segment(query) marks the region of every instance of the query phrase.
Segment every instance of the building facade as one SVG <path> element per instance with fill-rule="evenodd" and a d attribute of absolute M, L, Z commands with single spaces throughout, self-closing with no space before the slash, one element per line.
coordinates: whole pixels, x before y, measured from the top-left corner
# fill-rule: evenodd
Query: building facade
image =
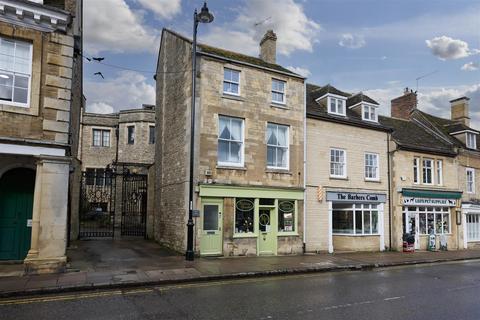
<path fill-rule="evenodd" d="M 199 216 L 195 218 L 195 252 L 203 256 L 212 255 L 227 256 L 293 254 L 303 252 L 304 164 L 304 78 L 276 64 L 275 59 L 276 35 L 270 30 L 262 40 L 260 47 L 260 59 L 203 45 L 198 46 L 197 97 L 194 166 L 195 197 L 194 208 L 198 210 Z M 157 69 L 157 122 L 158 126 L 156 156 L 156 215 L 155 234 L 158 241 L 178 251 L 184 251 L 186 247 L 186 226 L 188 215 L 188 170 L 189 156 L 191 77 L 190 72 L 174 74 L 168 72 L 191 64 L 191 41 L 169 30 L 163 30 Z"/>
<path fill-rule="evenodd" d="M 307 132 L 306 159 L 307 163 L 306 202 L 306 252 L 363 251 L 382 251 L 389 248 L 389 232 L 388 147 L 390 130 L 378 123 L 378 103 L 362 93 L 354 95 L 343 92 L 329 85 L 321 87 L 307 84 Z"/>
<path fill-rule="evenodd" d="M 81 101 L 75 101 L 81 94 L 81 76 L 73 71 L 81 66 L 81 57 L 79 53 L 81 41 L 81 1 L 18 1 L 2 0 L 0 4 L 0 52 L 1 58 L 0 69 L 0 260 L 24 261 L 27 273 L 62 271 L 66 262 L 65 252 L 67 243 L 69 174 L 75 151 L 71 149 L 77 142 L 79 116 Z"/>

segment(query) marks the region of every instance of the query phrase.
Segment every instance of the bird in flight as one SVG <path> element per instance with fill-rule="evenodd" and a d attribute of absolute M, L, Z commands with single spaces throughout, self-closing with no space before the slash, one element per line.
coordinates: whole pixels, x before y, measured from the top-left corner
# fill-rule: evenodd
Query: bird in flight
<path fill-rule="evenodd" d="M 92 57 L 92 59 L 98 62 L 100 62 L 104 60 L 106 58 L 102 57 Z"/>
<path fill-rule="evenodd" d="M 102 79 L 105 79 L 102 73 L 101 72 L 97 72 L 95 73 L 94 74 L 94 75 L 98 75 L 102 77 Z"/>

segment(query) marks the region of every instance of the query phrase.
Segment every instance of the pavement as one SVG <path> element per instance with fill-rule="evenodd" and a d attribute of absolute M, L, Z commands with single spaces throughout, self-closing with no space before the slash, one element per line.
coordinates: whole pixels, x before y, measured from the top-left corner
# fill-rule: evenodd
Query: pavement
<path fill-rule="evenodd" d="M 480 250 L 473 250 L 403 253 L 404 252 L 340 253 L 329 254 L 323 253 L 288 256 L 212 258 L 198 258 L 191 262 L 185 261 L 184 257 L 167 250 L 152 241 L 127 240 L 78 241 L 73 243 L 68 251 L 69 261 L 67 272 L 59 274 L 29 275 L 20 275 L 12 270 L 12 265 L 0 265 L 0 297 L 6 297 L 26 295 L 91 290 L 136 287 L 188 282 L 194 282 L 290 274 L 352 270 L 368 270 L 374 268 L 466 260 L 480 259 Z M 21 269 L 21 264 L 15 266 Z"/>
<path fill-rule="evenodd" d="M 36 320 L 51 319 L 62 320 L 175 319 L 215 320 L 234 319 L 273 320 L 277 319 L 308 320 L 326 319 L 339 320 L 349 319 L 362 320 L 380 319 L 391 320 L 422 320 L 426 319 L 445 320 L 480 320 L 480 309 L 477 304 L 480 291 L 480 261 L 463 261 L 447 263 L 374 269 L 360 272 L 354 271 L 304 274 L 167 285 L 67 293 L 0 299 L 0 320 L 15 319 Z"/>

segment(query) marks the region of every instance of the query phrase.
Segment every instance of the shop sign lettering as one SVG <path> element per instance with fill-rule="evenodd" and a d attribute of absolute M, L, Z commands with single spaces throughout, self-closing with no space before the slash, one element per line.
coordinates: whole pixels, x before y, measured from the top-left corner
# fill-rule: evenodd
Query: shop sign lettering
<path fill-rule="evenodd" d="M 455 207 L 456 205 L 456 200 L 454 199 L 444 199 L 426 198 L 404 197 L 403 200 L 403 204 L 407 206 L 430 206 L 451 207 Z"/>
<path fill-rule="evenodd" d="M 236 208 L 241 211 L 249 211 L 253 209 L 254 207 L 254 202 L 248 199 L 238 199 L 236 203 Z"/>
<path fill-rule="evenodd" d="M 386 194 L 357 193 L 347 192 L 327 192 L 327 201 L 339 202 L 362 203 L 382 203 L 386 202 Z"/>
<path fill-rule="evenodd" d="M 294 202 L 292 201 L 282 201 L 280 202 L 279 203 L 279 209 L 283 212 L 287 212 L 285 213 L 292 212 L 294 208 Z"/>

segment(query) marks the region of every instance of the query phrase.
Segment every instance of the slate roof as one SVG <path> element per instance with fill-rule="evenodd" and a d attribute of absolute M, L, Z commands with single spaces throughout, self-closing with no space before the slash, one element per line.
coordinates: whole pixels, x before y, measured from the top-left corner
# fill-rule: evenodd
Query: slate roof
<path fill-rule="evenodd" d="M 306 97 L 307 117 L 312 118 L 341 123 L 383 131 L 389 131 L 390 129 L 378 123 L 362 120 L 361 115 L 350 109 L 346 108 L 346 116 L 344 116 L 329 114 L 327 110 L 327 106 L 316 101 L 319 98 L 323 96 L 327 93 L 331 93 L 344 96 L 345 97 L 355 97 L 349 93 L 341 91 L 330 85 L 323 86 L 323 87 L 317 85 L 306 83 Z M 363 97 L 367 97 L 365 94 Z"/>
<path fill-rule="evenodd" d="M 455 154 L 454 145 L 447 142 L 437 137 L 433 134 L 428 132 L 424 127 L 412 120 L 406 120 L 382 116 L 379 116 L 379 122 L 383 125 L 392 129 L 393 129 L 392 137 L 399 146 L 401 148 L 436 153 L 454 156 Z"/>
<path fill-rule="evenodd" d="M 379 103 L 374 100 L 361 92 L 359 93 L 354 95 L 348 98 L 347 103 L 347 107 L 349 107 L 357 104 L 361 102 L 365 102 L 371 104 L 373 104 L 379 106 Z"/>

